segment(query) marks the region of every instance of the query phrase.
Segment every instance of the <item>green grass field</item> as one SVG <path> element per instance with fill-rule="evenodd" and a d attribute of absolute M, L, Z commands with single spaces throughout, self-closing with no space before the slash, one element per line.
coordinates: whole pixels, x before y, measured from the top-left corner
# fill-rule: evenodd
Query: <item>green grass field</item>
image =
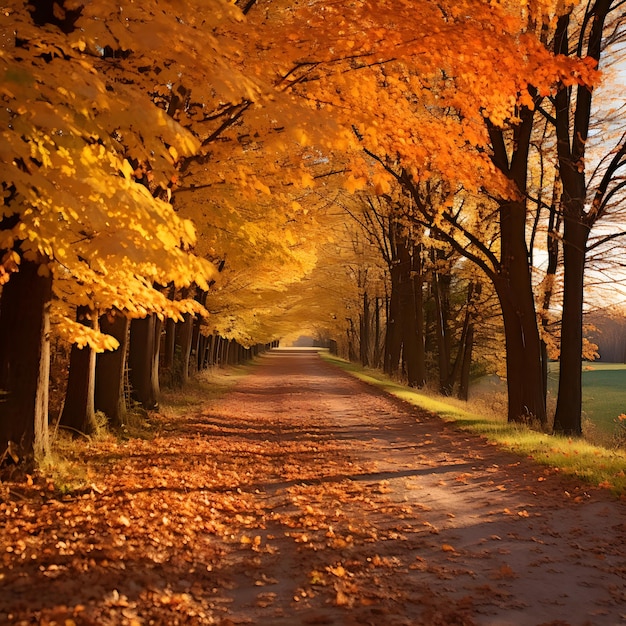
<path fill-rule="evenodd" d="M 582 379 L 583 385 L 583 406 L 584 416 L 597 426 L 602 432 L 613 433 L 618 415 L 626 413 L 626 364 L 594 363 L 590 362 L 583 365 Z M 558 364 L 550 369 L 550 380 L 553 391 L 556 395 L 558 380 Z"/>
<path fill-rule="evenodd" d="M 588 421 L 597 428 L 599 435 L 603 436 L 612 435 L 616 428 L 616 422 L 618 415 L 626 413 L 626 364 L 598 363 L 587 362 L 583 366 L 582 378 L 583 388 L 583 420 L 588 427 Z M 504 394 L 506 390 L 505 383 L 495 376 L 487 376 L 480 379 L 473 384 L 470 395 L 474 397 L 493 397 L 493 394 Z M 549 405 L 556 402 L 558 387 L 558 363 L 551 363 L 549 370 Z"/>

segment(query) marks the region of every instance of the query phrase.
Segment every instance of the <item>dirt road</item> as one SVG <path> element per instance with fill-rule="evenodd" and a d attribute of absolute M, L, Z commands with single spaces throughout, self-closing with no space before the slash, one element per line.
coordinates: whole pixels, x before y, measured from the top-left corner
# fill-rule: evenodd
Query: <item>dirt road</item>
<path fill-rule="evenodd" d="M 308 353 L 269 353 L 227 396 L 181 418 L 167 421 L 156 439 L 91 445 L 81 460 L 91 469 L 91 487 L 76 495 L 47 494 L 41 485 L 13 489 L 0 506 L 4 526 L 0 533 L 0 623 L 81 624 L 215 624 L 304 625 L 530 625 L 626 625 L 626 506 L 518 457 L 511 456 L 424 413 L 385 396 Z"/>

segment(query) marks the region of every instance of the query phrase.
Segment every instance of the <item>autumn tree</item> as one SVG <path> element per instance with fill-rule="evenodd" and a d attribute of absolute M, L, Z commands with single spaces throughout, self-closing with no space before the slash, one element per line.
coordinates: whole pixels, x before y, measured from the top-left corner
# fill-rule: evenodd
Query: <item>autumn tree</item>
<path fill-rule="evenodd" d="M 29 450 L 34 431 L 44 433 L 48 308 L 53 316 L 54 329 L 85 350 L 113 349 L 119 341 L 95 328 L 100 315 L 113 311 L 133 320 L 130 344 L 131 370 L 146 380 L 134 382 L 136 394 L 147 380 L 145 364 L 157 364 L 158 331 L 144 328 L 170 316 L 199 331 L 191 316 L 212 311 L 202 330 L 248 347 L 275 338 L 272 328 L 289 309 L 289 326 L 304 316 L 306 295 L 299 300 L 291 288 L 310 277 L 322 242 L 327 241 L 320 205 L 332 203 L 334 191 L 324 181 L 337 179 L 351 193 L 371 183 L 377 194 L 386 194 L 395 176 L 418 205 L 417 187 L 433 180 L 444 182 L 442 202 L 430 203 L 421 227 L 448 233 L 459 251 L 474 246 L 472 259 L 490 272 L 501 300 L 507 331 L 511 420 L 528 412 L 544 422 L 535 382 L 535 335 L 522 325 L 536 323 L 528 295 L 528 249 L 524 238 L 526 141 L 536 106 L 560 83 L 567 88 L 594 79 L 589 64 L 553 55 L 543 44 L 541 33 L 555 16 L 559 3 L 468 2 L 396 2 L 361 0 L 344 7 L 320 0 L 304 5 L 271 0 L 233 4 L 225 2 L 121 2 L 112 7 L 102 0 L 83 5 L 57 1 L 51 7 L 13 0 L 2 13 L 2 112 L 3 212 L 1 218 L 2 279 L 5 284 L 0 303 L 0 384 L 7 398 L 0 436 Z M 417 223 L 393 222 L 405 300 L 415 299 L 415 264 L 420 258 Z M 489 203 L 456 204 L 459 198 L 484 191 L 499 199 L 500 243 L 473 235 L 469 223 L 478 224 Z M 38 335 L 23 365 L 17 366 L 21 342 L 7 336 Z M 195 285 L 206 294 L 206 308 L 194 298 L 167 297 Z M 76 404 L 90 413 L 91 381 L 83 378 L 75 389 L 89 392 Z M 188 335 L 179 344 L 185 358 L 190 353 Z M 421 385 L 419 363 L 409 378 Z M 28 302 L 33 319 L 18 316 Z M 528 337 L 532 345 L 519 351 L 521 337 Z M 211 262 L 225 266 L 218 278 Z M 140 328 L 149 341 L 134 341 Z M 151 389 L 141 401 L 152 406 Z"/>
<path fill-rule="evenodd" d="M 542 26 L 555 16 L 556 6 L 532 6 L 530 12 L 516 3 L 489 4 L 477 3 L 421 3 L 417 13 L 413 3 L 388 4 L 361 2 L 340 10 L 324 5 L 320 15 L 315 14 L 316 5 L 304 11 L 308 17 L 301 30 L 292 30 L 285 37 L 301 55 L 287 68 L 285 58 L 276 70 L 278 86 L 317 107 L 331 111 L 355 134 L 351 140 L 392 170 L 387 173 L 416 187 L 436 176 L 445 181 L 450 196 L 433 211 L 428 227 L 445 221 L 459 187 L 470 193 L 485 189 L 491 196 L 500 198 L 501 251 L 491 251 L 489 241 L 479 255 L 491 255 L 492 272 L 506 321 L 510 420 L 532 417 L 545 425 L 546 418 L 541 371 L 541 356 L 526 238 L 526 193 L 527 139 L 531 135 L 536 99 L 548 96 L 555 83 L 573 84 L 591 77 L 590 65 L 554 57 L 541 42 Z M 362 158 L 354 157 L 347 185 L 356 189 L 371 179 L 375 185 L 384 186 L 384 175 L 371 173 L 371 161 L 361 152 Z M 266 21 L 277 15 L 291 27 L 298 22 L 298 13 L 275 4 L 263 15 Z M 460 251 L 466 249 L 465 234 L 457 241 Z M 320 33 L 341 33 L 323 42 Z M 537 29 L 527 27 L 532 18 Z"/>
<path fill-rule="evenodd" d="M 393 195 L 361 194 L 361 206 L 356 210 L 347 210 L 351 217 L 362 229 L 386 266 L 388 281 L 388 291 L 385 304 L 385 335 L 383 359 L 383 370 L 394 377 L 402 369 L 410 386 L 421 387 L 426 383 L 426 370 L 424 346 L 423 286 L 422 256 L 423 252 L 422 233 L 406 219 L 404 204 L 410 200 L 401 193 Z"/>
<path fill-rule="evenodd" d="M 596 177 L 589 180 L 587 157 L 590 126 L 596 112 L 593 107 L 593 90 L 582 85 L 559 90 L 554 97 L 554 123 L 556 131 L 560 174 L 562 186 L 564 284 L 559 379 L 559 392 L 555 417 L 555 431 L 569 435 L 582 434 L 581 421 L 582 393 L 581 366 L 583 350 L 583 314 L 585 265 L 591 231 L 612 208 L 611 202 L 624 184 L 620 175 L 626 165 L 626 135 L 619 136 L 609 149 Z M 554 39 L 555 53 L 564 55 L 583 54 L 599 63 L 608 43 L 624 45 L 618 34 L 623 26 L 623 3 L 619 1 L 600 0 L 583 4 L 578 10 L 559 17 Z"/>
<path fill-rule="evenodd" d="M 179 94 L 171 81 L 184 75 L 192 83 L 211 66 L 216 78 L 204 92 L 213 104 L 226 96 L 237 101 L 254 90 L 248 81 L 232 81 L 233 72 L 220 55 L 229 53 L 216 44 L 198 50 L 200 15 L 206 15 L 210 24 L 236 17 L 237 11 L 219 2 L 210 8 L 191 5 L 168 12 L 128 3 L 114 9 L 102 2 L 72 8 L 56 2 L 53 12 L 37 5 L 13 2 L 2 13 L 3 63 L 2 148 L 4 205 L 2 220 L 2 272 L 5 285 L 0 303 L 1 333 L 20 337 L 22 320 L 18 314 L 32 297 L 33 324 L 23 332 L 30 336 L 36 327 L 40 348 L 27 351 L 27 365 L 16 367 L 20 343 L 3 341 L 1 386 L 5 392 L 2 425 L 3 447 L 9 440 L 29 453 L 35 429 L 42 433 L 38 450 L 45 448 L 46 326 L 47 312 L 51 305 L 56 330 L 75 343 L 98 350 L 117 346 L 117 341 L 75 321 L 75 307 L 88 307 L 94 320 L 100 311 L 115 309 L 135 318 L 154 312 L 164 317 L 202 309 L 192 300 L 172 301 L 152 285 L 172 283 L 182 287 L 197 283 L 206 290 L 213 266 L 188 252 L 196 240 L 192 223 L 179 217 L 168 202 L 172 178 L 179 156 L 198 150 L 198 141 L 154 99 L 161 89 Z M 34 293 L 33 275 L 50 280 L 54 300 L 49 299 L 50 284 L 41 284 L 39 296 Z M 26 397 L 38 398 L 37 405 L 25 410 Z M 179 45 L 172 47 L 172 32 Z M 207 24 L 201 26 L 205 39 Z"/>

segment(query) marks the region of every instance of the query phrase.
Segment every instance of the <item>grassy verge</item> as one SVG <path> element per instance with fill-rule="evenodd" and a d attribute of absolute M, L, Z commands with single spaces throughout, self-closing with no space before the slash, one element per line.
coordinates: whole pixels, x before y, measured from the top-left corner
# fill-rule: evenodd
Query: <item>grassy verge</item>
<path fill-rule="evenodd" d="M 391 380 L 378 371 L 365 369 L 322 352 L 323 358 L 360 379 L 385 391 L 409 403 L 439 415 L 442 419 L 453 422 L 461 428 L 475 433 L 519 455 L 532 458 L 538 463 L 558 469 L 564 473 L 574 476 L 592 485 L 609 489 L 617 496 L 626 498 L 626 451 L 593 445 L 585 441 L 541 433 L 519 425 L 508 424 L 505 418 L 475 405 L 471 401 L 462 405 L 457 401 L 407 387 Z"/>
<path fill-rule="evenodd" d="M 121 454 L 116 447 L 131 439 L 139 439 L 150 440 L 158 436 L 164 424 L 170 418 L 198 410 L 209 401 L 221 397 L 254 367 L 254 363 L 241 366 L 208 369 L 193 376 L 183 388 L 164 388 L 161 394 L 159 412 L 149 412 L 134 406 L 128 411 L 126 424 L 117 430 L 109 430 L 104 415 L 99 416 L 99 427 L 96 433 L 86 436 L 59 429 L 51 432 L 51 451 L 46 457 L 40 460 L 36 474 L 49 492 L 62 495 L 79 493 L 88 488 L 95 478 L 94 468 L 89 466 L 88 460 L 96 448 L 103 464 L 108 457 L 116 458 Z"/>
<path fill-rule="evenodd" d="M 217 399 L 221 397 L 254 367 L 254 362 L 245 365 L 222 368 L 211 368 L 200 372 L 191 378 L 183 388 L 164 389 L 161 395 L 159 413 L 166 417 L 170 415 L 179 415 L 199 408 L 208 401 Z"/>

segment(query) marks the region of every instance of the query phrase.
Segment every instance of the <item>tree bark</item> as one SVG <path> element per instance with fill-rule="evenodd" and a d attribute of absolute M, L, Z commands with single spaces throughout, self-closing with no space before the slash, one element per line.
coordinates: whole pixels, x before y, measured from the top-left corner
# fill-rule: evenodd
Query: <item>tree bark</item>
<path fill-rule="evenodd" d="M 164 371 L 170 372 L 174 369 L 176 337 L 176 322 L 174 319 L 168 318 L 165 323 L 165 338 L 162 359 L 162 364 Z"/>
<path fill-rule="evenodd" d="M 499 266 L 492 279 L 500 303 L 505 331 L 508 401 L 508 421 L 513 422 L 537 422 L 543 429 L 548 425 L 543 385 L 541 342 L 539 336 L 526 235 L 526 204 L 523 198 L 500 202 L 499 211 L 501 250 Z M 503 132 L 490 126 L 489 131 L 494 152 L 492 159 L 495 165 L 513 181 L 522 196 L 526 193 L 528 159 L 534 112 L 523 108 L 520 112 L 521 121 L 514 129 L 514 145 L 510 159 L 507 153 Z"/>
<path fill-rule="evenodd" d="M 22 259 L 18 273 L 13 274 L 3 288 L 0 298 L 0 460 L 10 450 L 14 462 L 24 459 L 30 460 L 44 456 L 48 451 L 48 393 L 50 358 L 49 337 L 49 310 L 51 298 L 52 276 L 48 273 L 40 275 L 40 264 Z"/>
<path fill-rule="evenodd" d="M 209 363 L 210 368 L 219 364 L 219 355 L 221 338 L 217 335 L 213 334 L 211 337 L 211 343 Z"/>
<path fill-rule="evenodd" d="M 351 362 L 357 362 L 357 357 L 355 349 L 355 344 L 354 339 L 356 334 L 353 321 L 350 317 L 347 321 L 349 322 L 349 326 L 346 330 L 347 341 L 348 345 L 348 360 Z"/>
<path fill-rule="evenodd" d="M 449 396 L 452 394 L 454 385 L 454 377 L 452 373 L 451 360 L 451 346 L 449 322 L 449 300 L 450 278 L 448 275 L 440 275 L 435 269 L 432 274 L 432 281 L 431 285 L 434 303 L 435 303 L 435 331 L 438 359 L 439 381 L 439 390 L 442 395 Z"/>
<path fill-rule="evenodd" d="M 131 388 L 131 397 L 147 410 L 151 410 L 157 408 L 159 391 L 158 384 L 158 366 L 155 373 L 155 355 L 158 360 L 158 349 L 155 345 L 155 336 L 157 328 L 156 316 L 150 315 L 143 318 L 132 320 L 130 326 L 130 340 L 128 361 L 129 365 L 129 377 Z"/>
<path fill-rule="evenodd" d="M 193 328 L 194 316 L 190 313 L 185 313 L 183 321 L 176 324 L 174 371 L 173 384 L 176 386 L 183 386 L 187 384 L 189 380 L 189 364 L 192 346 Z"/>
<path fill-rule="evenodd" d="M 474 299 L 475 295 L 480 295 L 482 288 L 481 282 L 475 283 L 471 281 L 468 286 L 466 310 L 460 346 L 455 365 L 455 370 L 459 369 L 459 386 L 457 396 L 459 399 L 467 401 L 469 397 L 469 388 L 471 367 L 474 338 L 474 320 L 475 316 L 474 307 Z"/>
<path fill-rule="evenodd" d="M 469 399 L 469 391 L 472 356 L 474 340 L 474 322 L 470 320 L 462 347 L 462 356 L 459 386 L 457 395 L 458 399 L 466 401 Z"/>
<path fill-rule="evenodd" d="M 420 387 L 424 385 L 425 372 L 420 361 L 420 339 L 418 329 L 414 288 L 414 281 L 412 277 L 413 265 L 409 243 L 403 236 L 398 242 L 398 267 L 399 277 L 398 284 L 402 342 L 402 349 L 406 370 L 408 385 L 412 387 Z"/>
<path fill-rule="evenodd" d="M 120 344 L 116 350 L 99 353 L 96 358 L 95 389 L 94 403 L 96 411 L 102 411 L 107 417 L 110 424 L 115 427 L 123 425 L 126 421 L 127 410 L 124 386 L 124 380 L 128 347 L 129 319 L 119 311 L 112 311 L 100 317 L 100 331 L 116 338 Z"/>
<path fill-rule="evenodd" d="M 362 313 L 360 317 L 360 361 L 362 366 L 366 367 L 370 365 L 369 353 L 370 343 L 370 306 L 367 292 L 364 289 L 362 303 Z"/>
<path fill-rule="evenodd" d="M 376 368 L 381 368 L 381 350 L 380 337 L 381 321 L 380 317 L 381 307 L 381 298 L 377 297 L 375 299 L 374 338 L 373 362 L 372 365 Z"/>
<path fill-rule="evenodd" d="M 424 296 L 424 275 L 422 266 L 421 251 L 421 244 L 418 246 L 413 245 L 412 260 L 412 286 L 414 302 L 413 303 L 413 309 L 415 313 L 415 318 L 417 341 L 417 352 L 416 359 L 417 377 L 418 382 L 417 387 L 423 387 L 426 383 L 426 364 L 425 331 Z"/>
<path fill-rule="evenodd" d="M 581 209 L 569 209 L 566 202 L 563 241 L 564 269 L 564 282 L 559 379 L 559 390 L 553 431 L 570 436 L 580 436 L 582 432 L 582 384 L 583 310 L 584 296 L 583 291 L 586 248 L 589 230 L 576 216 Z M 570 219 L 569 212 L 575 213 Z"/>
<path fill-rule="evenodd" d="M 68 383 L 63 410 L 60 420 L 60 424 L 74 430 L 88 435 L 94 433 L 97 429 L 94 398 L 95 390 L 95 380 L 96 352 L 88 346 L 81 348 L 74 344 L 71 349 Z M 78 306 L 76 314 L 77 321 L 86 326 L 96 329 L 98 321 L 96 312 L 86 306 Z"/>
<path fill-rule="evenodd" d="M 394 376 L 398 374 L 402 348 L 402 310 L 400 296 L 400 268 L 397 262 L 390 267 L 390 286 L 391 290 L 389 301 L 385 341 L 384 372 L 390 376 Z"/>
<path fill-rule="evenodd" d="M 156 315 L 153 315 L 153 347 L 151 363 L 150 379 L 150 383 L 153 391 L 152 392 L 155 398 L 155 409 L 158 408 L 158 401 L 160 394 L 160 381 L 159 374 L 160 352 L 163 323 Z"/>
<path fill-rule="evenodd" d="M 582 339 L 584 274 L 587 243 L 591 229 L 602 216 L 602 201 L 610 180 L 620 167 L 614 159 L 609 160 L 607 169 L 602 178 L 591 207 L 585 212 L 587 186 L 585 175 L 585 157 L 591 117 L 593 90 L 583 86 L 560 88 L 555 97 L 555 107 L 557 146 L 560 176 L 562 181 L 564 280 L 559 386 L 554 431 L 576 437 L 582 434 L 581 416 L 582 412 Z M 583 51 L 586 37 L 586 52 L 588 57 L 599 62 L 602 51 L 602 43 L 605 21 L 612 8 L 613 0 L 597 0 L 588 3 L 586 16 L 590 22 L 590 28 L 580 29 L 576 48 Z M 564 15 L 558 19 L 555 40 L 555 53 L 569 54 L 570 16 Z M 614 152 L 614 157 L 621 157 L 623 146 Z M 571 102 L 575 92 L 577 100 Z"/>
<path fill-rule="evenodd" d="M 505 334 L 508 401 L 508 422 L 536 422 L 544 428 L 547 423 L 541 361 L 541 347 L 532 296 L 524 288 L 526 280 L 530 281 L 529 275 L 520 276 L 518 272 L 514 272 L 509 279 L 498 278 L 494 283 L 502 312 Z"/>

